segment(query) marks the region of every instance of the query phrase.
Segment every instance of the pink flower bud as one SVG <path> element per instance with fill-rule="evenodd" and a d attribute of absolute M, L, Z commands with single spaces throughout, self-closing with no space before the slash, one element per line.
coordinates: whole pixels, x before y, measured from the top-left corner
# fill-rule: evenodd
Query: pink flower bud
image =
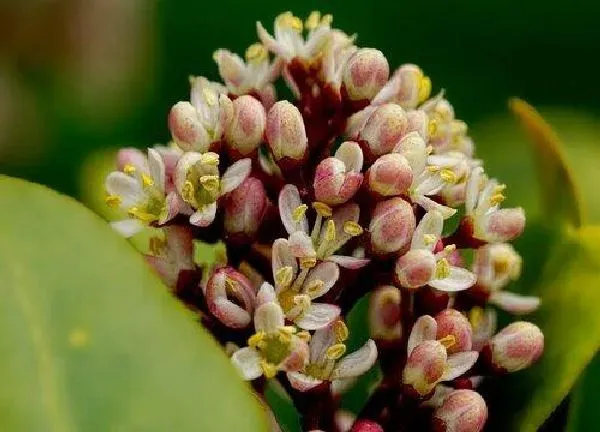
<path fill-rule="evenodd" d="M 439 342 L 435 340 L 427 340 L 422 342 L 413 349 L 409 356 L 403 372 L 403 382 L 408 388 L 409 392 L 416 392 L 416 396 L 424 397 L 431 393 L 435 387 L 441 380 L 446 368 L 447 360 L 446 348 Z"/>
<path fill-rule="evenodd" d="M 198 118 L 198 114 L 196 108 L 188 102 L 178 102 L 172 107 L 168 117 L 169 128 L 171 132 L 173 140 L 185 151 L 193 151 L 205 152 L 210 144 L 208 135 L 204 127 Z"/>
<path fill-rule="evenodd" d="M 525 214 L 523 208 L 509 208 L 505 209 L 501 209 L 491 213 L 487 219 L 483 227 L 481 227 L 484 232 L 483 239 L 492 242 L 503 242 L 510 241 L 521 235 L 524 229 L 526 220 Z"/>
<path fill-rule="evenodd" d="M 413 177 L 411 168 L 406 158 L 398 153 L 391 153 L 379 157 L 367 171 L 367 185 L 369 189 L 376 194 L 384 197 L 401 195 L 405 193 L 411 185 Z"/>
<path fill-rule="evenodd" d="M 375 422 L 370 420 L 360 419 L 355 422 L 350 432 L 382 432 L 385 430 L 379 424 Z"/>
<path fill-rule="evenodd" d="M 241 234 L 252 237 L 258 230 L 267 210 L 269 203 L 263 183 L 259 179 L 252 177 L 248 177 L 243 183 L 227 195 L 225 202 L 224 223 L 225 230 L 230 234 Z"/>
<path fill-rule="evenodd" d="M 544 336 L 540 329 L 532 323 L 520 321 L 521 322 L 515 322 L 506 327 L 493 337 L 484 349 L 484 355 L 490 362 L 493 368 L 500 372 L 514 372 L 519 371 L 528 367 L 539 359 L 543 352 L 544 346 Z"/>
<path fill-rule="evenodd" d="M 408 121 L 404 109 L 398 105 L 390 103 L 378 107 L 369 117 L 359 135 L 360 139 L 366 142 L 372 156 L 379 156 L 391 152 L 407 131 L 408 125 Z"/>
<path fill-rule="evenodd" d="M 400 84 L 399 90 L 395 97 L 394 101 L 407 108 L 414 108 L 420 103 L 424 102 L 429 96 L 431 91 L 431 81 L 424 75 L 422 70 L 418 66 L 411 64 L 406 64 L 401 66 L 394 74 L 399 80 Z"/>
<path fill-rule="evenodd" d="M 228 327 L 233 328 L 244 328 L 250 324 L 256 295 L 254 290 L 249 280 L 238 271 L 230 267 L 223 267 L 216 270 L 209 280 L 206 287 L 206 300 L 210 312 L 224 324 Z"/>
<path fill-rule="evenodd" d="M 343 82 L 349 99 L 354 101 L 363 100 L 371 100 L 387 82 L 389 75 L 389 66 L 387 60 L 381 51 L 370 48 L 361 48 L 348 60 L 343 71 Z"/>
<path fill-rule="evenodd" d="M 407 112 L 408 128 L 407 132 L 417 132 L 426 142 L 429 137 L 429 118 L 427 114 L 422 110 L 409 110 Z"/>
<path fill-rule="evenodd" d="M 472 330 L 471 325 L 467 318 L 461 313 L 454 309 L 447 309 L 434 316 L 437 323 L 437 333 L 436 337 L 438 340 L 449 336 L 453 338 L 453 343 L 450 343 L 447 347 L 448 354 L 452 354 L 465 351 L 470 351 L 472 347 Z"/>
<path fill-rule="evenodd" d="M 370 297 L 369 310 L 369 324 L 370 334 L 373 339 L 382 340 L 398 340 L 402 337 L 401 312 L 400 308 L 401 300 L 401 294 L 399 289 L 392 285 L 387 285 L 377 288 Z"/>
<path fill-rule="evenodd" d="M 415 289 L 424 286 L 434 277 L 436 269 L 436 260 L 434 256 L 429 250 L 423 249 L 412 249 L 397 259 L 395 270 L 395 278 L 397 283 L 404 288 Z"/>
<path fill-rule="evenodd" d="M 266 114 L 263 105 L 253 97 L 248 95 L 243 95 L 233 101 L 233 117 L 226 129 L 226 139 L 229 148 L 240 154 L 237 156 L 247 156 L 256 150 L 262 141 L 266 123 Z"/>
<path fill-rule="evenodd" d="M 411 205 L 401 198 L 393 198 L 388 200 L 378 203 L 374 211 L 369 227 L 372 251 L 376 254 L 383 255 L 399 251 L 410 243 L 416 224 L 415 217 Z"/>
<path fill-rule="evenodd" d="M 308 141 L 302 116 L 297 107 L 287 101 L 283 100 L 274 104 L 267 115 L 266 138 L 275 160 L 279 161 L 284 158 L 288 158 L 297 161 L 303 159 L 307 150 Z"/>
<path fill-rule="evenodd" d="M 487 419 L 488 413 L 487 407 L 483 398 L 476 391 L 463 389 L 465 390 L 455 390 L 446 397 L 440 407 L 436 409 L 433 415 L 433 428 L 434 432 L 478 432 L 482 431 Z"/>
<path fill-rule="evenodd" d="M 314 183 L 315 196 L 318 201 L 333 205 L 338 205 L 347 201 L 355 195 L 362 183 L 363 176 L 360 172 L 363 164 L 363 158 L 362 151 L 357 143 L 348 141 L 341 144 L 340 148 L 336 152 L 334 157 L 327 158 L 320 162 L 316 169 Z"/>

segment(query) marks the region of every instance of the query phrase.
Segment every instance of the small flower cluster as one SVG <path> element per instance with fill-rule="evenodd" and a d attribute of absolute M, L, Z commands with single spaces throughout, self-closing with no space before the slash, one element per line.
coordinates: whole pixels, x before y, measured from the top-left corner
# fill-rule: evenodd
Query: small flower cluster
<path fill-rule="evenodd" d="M 496 307 L 518 316 L 536 310 L 540 300 L 506 291 L 507 284 L 519 277 L 522 260 L 510 243 L 524 231 L 525 215 L 521 208 L 502 208 L 505 186 L 486 174 L 464 122 L 458 119 L 443 91 L 432 96 L 432 82 L 417 65 L 405 64 L 391 73 L 386 57 L 379 50 L 355 46 L 356 38 L 332 27 L 332 16 L 314 12 L 304 21 L 288 12 L 276 17 L 272 34 L 257 22 L 258 42 L 250 45 L 243 58 L 223 48 L 213 54 L 223 83 L 192 76 L 189 100 L 176 103 L 167 115 L 172 143 L 147 150 L 122 149 L 117 156 L 117 170 L 106 177 L 107 204 L 122 209 L 124 218 L 113 226 L 127 237 L 146 227 L 162 228 L 163 236 L 152 237 L 146 258 L 176 295 L 201 316 L 203 323 L 224 346 L 244 380 L 253 380 L 255 390 L 261 395 L 264 379 L 278 379 L 296 403 L 307 430 L 396 431 L 400 412 L 403 422 L 428 415 L 431 430 L 479 432 L 487 420 L 487 404 L 475 389 L 486 377 L 519 371 L 535 362 L 543 352 L 544 337 L 536 325 L 519 320 L 496 333 Z M 337 410 L 340 394 L 378 361 L 384 379 L 356 419 Z M 369 328 L 371 337 L 359 348 L 348 354 L 349 329 L 343 320 L 358 298 L 370 295 Z M 226 251 L 202 266 L 193 260 L 194 241 L 212 243 L 218 240 L 225 242 Z M 282 77 L 296 100 L 277 100 L 274 82 Z"/>

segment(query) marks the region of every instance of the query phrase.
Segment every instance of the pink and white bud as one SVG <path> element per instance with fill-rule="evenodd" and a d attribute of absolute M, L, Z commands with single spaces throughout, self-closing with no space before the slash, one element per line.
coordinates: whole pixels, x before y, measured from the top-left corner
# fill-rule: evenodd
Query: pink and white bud
<path fill-rule="evenodd" d="M 490 213 L 484 220 L 481 226 L 475 226 L 475 237 L 493 243 L 510 241 L 521 235 L 524 229 L 526 220 L 525 211 L 521 208 L 508 208 L 498 210 Z"/>
<path fill-rule="evenodd" d="M 441 380 L 446 370 L 447 358 L 446 348 L 439 342 L 435 340 L 425 340 L 415 347 L 409 355 L 403 373 L 402 381 L 404 385 L 408 387 L 408 391 L 418 397 L 424 397 L 430 394 Z"/>
<path fill-rule="evenodd" d="M 392 285 L 386 285 L 377 288 L 372 294 L 370 298 L 369 309 L 369 327 L 371 338 L 378 340 L 399 340 L 402 336 L 401 313 L 400 305 L 401 303 L 401 294 L 399 289 Z"/>
<path fill-rule="evenodd" d="M 384 432 L 383 427 L 377 423 L 371 420 L 359 419 L 354 424 L 349 432 Z"/>
<path fill-rule="evenodd" d="M 400 82 L 400 87 L 398 92 L 395 96 L 394 101 L 402 106 L 406 108 L 414 108 L 420 103 L 424 102 L 429 96 L 431 92 L 431 82 L 429 78 L 425 76 L 423 72 L 418 66 L 411 64 L 401 65 L 394 74 L 394 76 L 399 78 Z"/>
<path fill-rule="evenodd" d="M 376 194 L 384 197 L 401 195 L 406 193 L 411 184 L 413 179 L 412 170 L 406 158 L 400 154 L 394 153 L 381 155 L 372 165 L 367 172 L 366 183 L 370 191 Z"/>
<path fill-rule="evenodd" d="M 470 351 L 472 348 L 472 328 L 470 323 L 464 315 L 455 309 L 447 309 L 434 316 L 437 323 L 437 333 L 436 337 L 438 340 L 450 337 L 453 342 L 447 345 L 447 350 L 448 354 L 452 354 L 465 351 Z"/>
<path fill-rule="evenodd" d="M 389 67 L 388 62 L 382 52 L 376 49 L 368 48 L 361 48 L 348 60 L 343 71 L 343 83 L 349 99 L 353 101 L 366 100 L 372 100 L 375 96 L 387 82 L 389 75 Z"/>
<path fill-rule="evenodd" d="M 482 432 L 488 416 L 488 412 L 486 404 L 483 398 L 476 391 L 464 389 L 454 391 L 445 398 L 441 406 L 436 409 L 433 415 L 432 422 L 432 427 L 435 432 Z"/>
<path fill-rule="evenodd" d="M 423 249 L 412 249 L 397 259 L 395 270 L 395 280 L 402 287 L 410 289 L 415 289 L 423 286 L 427 284 L 434 278 L 436 271 L 436 261 L 435 257 L 429 250 Z"/>
<path fill-rule="evenodd" d="M 488 291 L 495 291 L 503 288 L 511 281 L 518 279 L 521 273 L 522 261 L 521 257 L 511 245 L 506 243 L 499 243 L 495 244 L 489 244 L 481 247 L 475 251 L 473 265 L 473 270 L 477 277 L 477 284 Z"/>
<path fill-rule="evenodd" d="M 263 183 L 259 179 L 252 177 L 248 177 L 243 183 L 226 196 L 224 207 L 224 226 L 227 233 L 232 234 L 241 234 L 251 237 L 257 232 L 262 222 L 268 208 L 269 203 Z"/>
<path fill-rule="evenodd" d="M 532 323 L 520 321 L 521 322 L 515 322 L 506 327 L 492 338 L 484 349 L 484 355 L 488 360 L 493 368 L 499 372 L 515 372 L 527 368 L 540 358 L 543 352 L 544 346 L 544 336 L 540 329 Z"/>
<path fill-rule="evenodd" d="M 246 277 L 236 270 L 230 267 L 223 267 L 216 270 L 209 280 L 206 287 L 206 298 L 209 311 L 226 326 L 232 328 L 245 328 L 250 324 L 254 308 L 255 298 L 255 292 L 250 282 Z"/>
<path fill-rule="evenodd" d="M 362 184 L 363 176 L 360 172 L 363 164 L 363 156 L 362 151 L 357 143 L 348 141 L 341 144 L 333 157 L 327 158 L 320 162 L 316 169 L 314 183 L 314 188 L 316 200 L 331 205 L 339 205 L 351 199 L 356 193 Z"/>
<path fill-rule="evenodd" d="M 210 140 L 208 134 L 199 118 L 196 108 L 189 102 L 180 101 L 171 108 L 168 118 L 169 127 L 173 139 L 184 151 L 194 151 L 203 152 L 207 151 L 210 144 Z"/>
<path fill-rule="evenodd" d="M 297 107 L 285 100 L 281 100 L 274 104 L 267 115 L 266 134 L 266 139 L 270 149 L 276 161 L 286 158 L 296 161 L 302 160 L 306 154 L 308 143 L 304 122 L 301 114 Z"/>
<path fill-rule="evenodd" d="M 407 133 L 408 126 L 408 122 L 406 114 L 403 108 L 396 104 L 389 104 L 378 106 L 368 119 L 359 134 L 359 138 L 367 143 L 368 148 L 372 156 L 379 156 L 391 152 L 404 135 Z"/>
<path fill-rule="evenodd" d="M 422 110 L 410 110 L 406 111 L 408 123 L 408 132 L 417 132 L 422 139 L 426 141 L 429 139 L 429 118 L 426 112 Z"/>
<path fill-rule="evenodd" d="M 391 199 L 378 203 L 375 209 L 369 226 L 369 230 L 371 239 L 371 249 L 375 254 L 382 255 L 397 252 L 409 245 L 416 226 L 416 221 L 412 207 L 409 203 L 401 198 L 391 198 Z"/>
<path fill-rule="evenodd" d="M 232 120 L 227 126 L 225 135 L 226 137 L 228 148 L 239 156 L 246 156 L 251 154 L 258 148 L 262 141 L 266 125 L 266 113 L 262 103 L 250 95 L 243 95 L 233 101 L 233 115 Z"/>

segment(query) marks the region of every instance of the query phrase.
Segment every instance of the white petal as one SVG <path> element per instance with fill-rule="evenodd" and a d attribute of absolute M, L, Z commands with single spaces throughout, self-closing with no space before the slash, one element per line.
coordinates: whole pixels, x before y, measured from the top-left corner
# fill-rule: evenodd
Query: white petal
<path fill-rule="evenodd" d="M 312 257 L 316 256 L 316 252 L 314 246 L 310 237 L 305 232 L 301 231 L 296 231 L 289 236 L 288 243 L 289 247 L 292 253 L 296 257 Z"/>
<path fill-rule="evenodd" d="M 136 205 L 140 200 L 144 198 L 144 193 L 141 185 L 139 181 L 121 172 L 112 172 L 107 177 L 105 181 L 105 188 L 108 194 L 118 196 L 121 198 L 121 202 L 120 206 L 123 208 L 128 208 Z"/>
<path fill-rule="evenodd" d="M 441 213 L 436 210 L 432 210 L 425 214 L 415 229 L 411 245 L 411 249 L 426 249 L 433 251 L 438 241 L 441 237 L 443 228 L 443 217 Z M 426 237 L 433 236 L 434 240 L 427 242 Z"/>
<path fill-rule="evenodd" d="M 413 178 L 417 178 L 422 173 L 425 168 L 427 160 L 427 151 L 425 142 L 418 132 L 414 131 L 409 133 L 399 141 L 393 150 L 394 153 L 398 153 L 404 156 L 408 161 L 413 173 Z"/>
<path fill-rule="evenodd" d="M 133 219 L 125 219 L 120 221 L 111 222 L 111 227 L 121 235 L 126 238 L 131 237 L 141 231 L 145 227 L 139 220 Z"/>
<path fill-rule="evenodd" d="M 165 214 L 161 218 L 159 221 L 160 226 L 171 220 L 176 216 L 177 216 L 185 203 L 182 201 L 180 196 L 174 190 L 167 195 L 166 200 L 166 204 L 167 210 Z"/>
<path fill-rule="evenodd" d="M 256 26 L 258 37 L 268 50 L 282 57 L 286 58 L 292 55 L 289 49 L 286 49 L 286 47 L 276 41 L 264 28 L 260 22 L 256 22 Z"/>
<path fill-rule="evenodd" d="M 448 357 L 446 370 L 443 375 L 441 379 L 443 381 L 449 381 L 454 379 L 462 375 L 472 368 L 478 358 L 478 352 L 474 351 L 470 351 L 468 352 L 462 352 L 452 355 Z"/>
<path fill-rule="evenodd" d="M 336 336 L 334 330 L 332 326 L 327 326 L 316 331 L 311 338 L 309 346 L 310 350 L 310 363 L 319 363 L 326 360 L 326 352 L 329 347 L 336 343 Z"/>
<path fill-rule="evenodd" d="M 480 193 L 480 186 L 481 180 L 483 173 L 483 168 L 479 167 L 475 167 L 472 171 L 467 182 L 466 191 L 465 210 L 467 215 L 471 215 L 473 212 L 477 204 L 477 199 Z"/>
<path fill-rule="evenodd" d="M 148 160 L 150 175 L 155 183 L 155 187 L 159 189 L 161 192 L 165 192 L 165 165 L 163 160 L 160 154 L 154 149 L 150 148 L 148 151 Z"/>
<path fill-rule="evenodd" d="M 437 331 L 437 324 L 434 318 L 428 315 L 422 315 L 415 323 L 411 331 L 407 345 L 407 355 L 410 355 L 414 348 L 422 342 L 428 340 L 435 340 Z"/>
<path fill-rule="evenodd" d="M 388 102 L 394 98 L 400 91 L 401 87 L 401 75 L 396 72 L 378 93 L 374 98 L 371 105 L 380 105 Z"/>
<path fill-rule="evenodd" d="M 417 182 L 414 192 L 417 195 L 434 195 L 438 193 L 446 184 L 440 176 L 436 174 L 424 173 L 420 177 Z"/>
<path fill-rule="evenodd" d="M 309 293 L 312 300 L 325 294 L 332 288 L 339 278 L 339 269 L 337 265 L 332 262 L 325 261 L 321 262 L 310 271 L 303 285 L 303 289 L 307 287 L 314 281 L 319 280 L 323 282 L 322 287 L 317 291 Z"/>
<path fill-rule="evenodd" d="M 481 321 L 477 326 L 473 328 L 473 350 L 478 351 L 482 349 L 489 339 L 493 336 L 496 331 L 497 325 L 497 314 L 495 310 L 491 308 L 484 310 L 483 317 Z"/>
<path fill-rule="evenodd" d="M 207 205 L 202 208 L 198 210 L 190 216 L 190 223 L 195 226 L 204 227 L 209 226 L 215 220 L 217 206 L 216 202 Z"/>
<path fill-rule="evenodd" d="M 359 269 L 367 265 L 370 261 L 370 259 L 352 257 L 348 256 L 338 255 L 332 255 L 326 259 L 339 265 L 340 267 L 350 269 Z"/>
<path fill-rule="evenodd" d="M 421 406 L 436 408 L 442 405 L 443 402 L 446 397 L 456 389 L 440 384 L 435 387 L 434 393 L 430 399 L 422 403 Z"/>
<path fill-rule="evenodd" d="M 179 160 L 177 164 L 175 169 L 174 182 L 177 189 L 181 195 L 186 181 L 189 170 L 193 168 L 195 164 L 199 163 L 202 159 L 202 154 L 195 152 L 185 152 Z"/>
<path fill-rule="evenodd" d="M 424 210 L 429 211 L 435 210 L 441 213 L 445 221 L 457 213 L 457 210 L 450 207 L 448 207 L 436 202 L 430 198 L 422 195 L 413 197 L 413 201 L 420 205 Z"/>
<path fill-rule="evenodd" d="M 363 162 L 363 153 L 357 142 L 347 141 L 343 142 L 335 153 L 334 157 L 345 163 L 346 171 L 359 172 L 362 170 Z"/>
<path fill-rule="evenodd" d="M 282 189 L 279 195 L 278 201 L 280 217 L 283 224 L 289 235 L 296 231 L 300 230 L 308 234 L 308 220 L 304 214 L 297 223 L 294 219 L 293 214 L 294 210 L 303 204 L 298 190 L 296 186 L 287 183 Z"/>
<path fill-rule="evenodd" d="M 252 348 L 246 347 L 237 351 L 232 355 L 231 360 L 233 364 L 238 370 L 245 380 L 252 380 L 262 376 L 262 370 L 260 363 L 261 358 L 257 351 Z"/>
<path fill-rule="evenodd" d="M 263 304 L 271 302 L 276 302 L 277 297 L 273 286 L 267 282 L 264 282 L 261 286 L 257 294 L 256 301 L 256 305 L 257 307 Z"/>
<path fill-rule="evenodd" d="M 299 319 L 295 321 L 296 325 L 301 328 L 307 330 L 316 330 L 327 326 L 340 316 L 340 307 L 334 305 L 319 303 L 313 303 L 303 315 Z"/>
<path fill-rule="evenodd" d="M 284 326 L 284 314 L 280 306 L 274 302 L 270 302 L 261 305 L 255 310 L 254 321 L 256 331 L 264 331 L 267 333 L 277 332 L 280 328 Z"/>
<path fill-rule="evenodd" d="M 377 350 L 374 340 L 369 339 L 360 349 L 346 356 L 339 361 L 333 371 L 332 375 L 332 379 L 347 378 L 359 376 L 363 374 L 371 368 L 377 359 Z"/>
<path fill-rule="evenodd" d="M 498 291 L 491 294 L 489 302 L 497 306 L 503 310 L 510 313 L 519 315 L 522 314 L 526 314 L 536 311 L 540 304 L 540 300 L 538 297 L 528 296 L 522 296 L 515 293 L 504 291 Z"/>
<path fill-rule="evenodd" d="M 344 134 L 352 139 L 356 139 L 359 135 L 368 120 L 373 113 L 376 109 L 376 106 L 369 105 L 364 109 L 354 114 L 348 119 L 346 129 Z"/>
<path fill-rule="evenodd" d="M 462 291 L 469 288 L 475 284 L 476 278 L 473 273 L 463 268 L 451 266 L 448 277 L 441 279 L 434 279 L 429 282 L 430 286 L 440 291 L 449 292 L 455 292 Z"/>
<path fill-rule="evenodd" d="M 322 383 L 323 381 L 301 373 L 299 372 L 288 372 L 287 375 L 288 378 L 292 387 L 297 390 L 301 392 L 305 392 L 314 388 Z"/>
<path fill-rule="evenodd" d="M 272 247 L 271 259 L 272 263 L 272 273 L 274 277 L 277 275 L 279 270 L 284 267 L 292 267 L 293 280 L 296 277 L 298 269 L 297 261 L 292 253 L 287 239 L 276 239 Z M 277 291 L 281 288 L 276 284 Z"/>
<path fill-rule="evenodd" d="M 221 179 L 221 194 L 225 194 L 230 192 L 237 188 L 249 175 L 251 171 L 252 165 L 251 159 L 247 158 L 237 161 L 228 168 L 223 175 Z"/>
<path fill-rule="evenodd" d="M 349 221 L 357 223 L 359 219 L 360 209 L 358 205 L 354 203 L 348 203 L 335 209 L 331 218 L 334 222 L 336 230 L 335 240 L 326 248 L 333 253 L 336 251 L 352 238 L 352 236 L 344 231 L 344 224 Z M 326 234 L 326 224 L 324 224 L 320 235 L 321 240 L 322 242 Z"/>

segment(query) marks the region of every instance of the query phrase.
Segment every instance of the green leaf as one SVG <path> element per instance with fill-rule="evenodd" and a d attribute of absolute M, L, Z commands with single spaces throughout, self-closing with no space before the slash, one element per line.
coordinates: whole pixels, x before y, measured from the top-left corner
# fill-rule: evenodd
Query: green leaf
<path fill-rule="evenodd" d="M 567 432 L 583 432 L 589 429 L 589 425 L 596 425 L 600 424 L 600 412 L 598 409 L 598 390 L 600 387 L 600 357 L 597 356 L 588 367 L 585 372 L 580 378 L 577 385 L 573 391 L 570 406 L 568 420 Z"/>
<path fill-rule="evenodd" d="M 194 317 L 179 304 L 146 266 L 142 258 L 102 220 L 74 201 L 40 186 L 4 177 L 0 178 L 0 264 L 2 300 L 0 306 L 0 428 L 6 431 L 242 431 L 263 431 L 267 429 L 264 413 L 216 343 L 195 321 Z"/>

